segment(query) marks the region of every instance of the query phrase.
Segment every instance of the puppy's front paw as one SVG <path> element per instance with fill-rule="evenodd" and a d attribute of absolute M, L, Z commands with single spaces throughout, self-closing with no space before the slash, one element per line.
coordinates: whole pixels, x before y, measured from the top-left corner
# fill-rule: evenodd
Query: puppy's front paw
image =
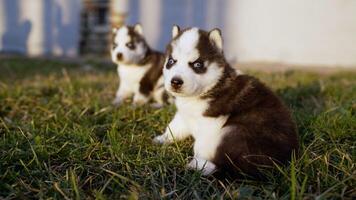
<path fill-rule="evenodd" d="M 154 136 L 153 143 L 158 144 L 166 144 L 170 143 L 170 142 L 165 134 L 160 135 L 155 137 Z"/>
<path fill-rule="evenodd" d="M 189 169 L 201 171 L 203 175 L 204 176 L 208 176 L 214 173 L 216 170 L 217 169 L 215 164 L 207 160 L 199 158 L 193 158 L 187 165 L 186 167 Z"/>
<path fill-rule="evenodd" d="M 120 106 L 120 105 L 122 102 L 123 101 L 122 98 L 118 97 L 116 97 L 112 102 L 112 104 L 116 107 Z"/>
<path fill-rule="evenodd" d="M 135 105 L 142 105 L 148 102 L 149 98 L 140 93 L 137 93 L 134 95 L 133 102 Z"/>
<path fill-rule="evenodd" d="M 155 109 L 158 109 L 163 107 L 164 105 L 160 103 L 155 103 L 151 104 L 151 107 Z"/>

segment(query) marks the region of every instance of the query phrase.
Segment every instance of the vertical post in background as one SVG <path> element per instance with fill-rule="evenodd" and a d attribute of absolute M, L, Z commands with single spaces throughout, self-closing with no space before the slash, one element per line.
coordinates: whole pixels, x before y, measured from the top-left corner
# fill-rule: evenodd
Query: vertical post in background
<path fill-rule="evenodd" d="M 125 22 L 126 18 L 128 14 L 129 6 L 129 0 L 110 0 L 110 19 L 111 27 L 121 27 Z"/>
<path fill-rule="evenodd" d="M 232 63 L 236 63 L 238 61 L 237 54 L 237 49 L 236 45 L 240 45 L 237 42 L 237 37 L 239 37 L 238 32 L 239 27 L 242 25 L 237 23 L 240 18 L 242 10 L 243 11 L 248 12 L 249 10 L 245 8 L 241 8 L 243 4 L 246 1 L 226 0 L 223 10 L 225 16 L 224 17 L 224 31 L 225 41 L 229 41 L 224 43 L 225 55 L 228 60 Z"/>
<path fill-rule="evenodd" d="M 154 47 L 156 49 L 164 48 L 166 44 L 162 44 L 162 23 L 161 25 L 162 17 L 162 0 L 140 0 L 139 2 L 140 4 L 139 9 L 140 15 L 139 22 L 143 25 L 144 33 L 146 39 L 150 46 Z"/>
<path fill-rule="evenodd" d="M 5 1 L 0 1 L 0 13 L 2 13 L 2 17 L 0 17 L 0 52 L 4 51 L 5 50 L 3 46 L 3 40 L 4 34 L 6 30 L 5 28 L 7 24 L 6 21 L 6 15 L 3 13 L 6 13 L 5 6 Z"/>
<path fill-rule="evenodd" d="M 125 23 L 126 18 L 128 14 L 129 6 L 129 0 L 110 0 L 109 4 L 110 8 L 110 19 L 109 21 L 111 25 L 109 34 L 108 35 L 108 41 L 112 41 L 111 40 L 112 36 L 112 29 L 114 28 L 118 28 L 124 25 Z M 111 42 L 109 42 L 109 43 L 108 47 L 109 53 L 111 48 Z"/>
<path fill-rule="evenodd" d="M 45 33 L 44 10 L 45 3 L 44 0 L 39 1 L 18 1 L 19 5 L 18 13 L 13 13 L 18 15 L 18 24 L 20 20 L 25 21 L 30 25 L 30 29 L 27 35 L 21 35 L 17 40 L 22 40 L 26 36 L 26 45 L 25 52 L 27 55 L 34 56 L 44 55 L 49 53 L 51 49 L 46 49 Z"/>

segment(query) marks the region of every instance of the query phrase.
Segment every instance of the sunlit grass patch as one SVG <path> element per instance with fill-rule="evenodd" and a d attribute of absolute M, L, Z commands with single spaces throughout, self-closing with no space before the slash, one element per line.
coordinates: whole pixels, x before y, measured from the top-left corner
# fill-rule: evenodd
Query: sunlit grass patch
<path fill-rule="evenodd" d="M 156 110 L 147 106 L 133 107 L 128 103 L 117 109 L 110 104 L 118 83 L 115 67 L 92 63 L 89 69 L 81 64 L 74 64 L 58 62 L 17 58 L 3 59 L 0 64 L 0 198 L 52 198 L 56 199 L 71 198 L 97 198 L 102 199 L 129 198 L 151 198 L 203 199 L 223 197 L 229 199 L 243 198 L 250 199 L 297 199 L 308 198 L 331 199 L 352 198 L 356 196 L 356 165 L 356 72 L 318 75 L 317 73 L 298 71 L 267 73 L 252 71 L 251 73 L 273 88 L 291 109 L 297 122 L 301 144 L 300 155 L 291 165 L 272 172 L 266 172 L 268 178 L 264 182 L 251 180 L 224 181 L 203 177 L 197 172 L 187 171 L 184 166 L 192 154 L 192 139 L 176 144 L 160 146 L 152 144 L 152 137 L 161 133 L 174 114 L 175 108 L 171 106 Z"/>

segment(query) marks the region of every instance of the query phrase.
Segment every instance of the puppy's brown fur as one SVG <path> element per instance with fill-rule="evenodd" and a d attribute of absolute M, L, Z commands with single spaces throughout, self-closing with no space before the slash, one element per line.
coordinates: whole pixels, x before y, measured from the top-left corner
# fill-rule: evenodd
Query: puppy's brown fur
<path fill-rule="evenodd" d="M 223 127 L 227 129 L 222 140 L 219 144 L 212 162 L 216 165 L 219 172 L 237 175 L 242 172 L 256 177 L 261 175 L 259 169 L 265 167 L 271 167 L 277 164 L 286 164 L 291 158 L 293 151 L 298 151 L 298 139 L 296 126 L 287 108 L 277 96 L 266 86 L 257 79 L 251 76 L 238 74 L 227 62 L 222 51 L 213 43 L 209 41 L 209 33 L 199 29 L 199 40 L 197 47 L 201 60 L 217 63 L 219 67 L 223 68 L 223 72 L 217 84 L 205 94 L 199 98 L 209 100 L 209 105 L 203 116 L 215 118 L 222 116 L 229 116 Z M 172 45 L 167 46 L 166 56 L 170 55 L 172 51 Z M 172 41 L 177 39 L 187 30 L 180 31 Z"/>
<path fill-rule="evenodd" d="M 274 166 L 274 162 L 277 164 L 285 164 L 290 160 L 293 150 L 298 150 L 298 143 L 296 126 L 290 115 L 289 111 L 277 96 L 267 87 L 255 78 L 247 75 L 236 75 L 235 70 L 226 64 L 223 76 L 218 84 L 202 98 L 207 98 L 211 99 L 209 107 L 204 114 L 205 116 L 214 117 L 222 115 L 230 115 L 224 126 L 230 129 L 225 135 L 218 148 L 215 157 L 213 161 L 221 171 L 231 174 L 236 174 L 237 170 L 255 176 L 260 175 L 258 167 Z"/>

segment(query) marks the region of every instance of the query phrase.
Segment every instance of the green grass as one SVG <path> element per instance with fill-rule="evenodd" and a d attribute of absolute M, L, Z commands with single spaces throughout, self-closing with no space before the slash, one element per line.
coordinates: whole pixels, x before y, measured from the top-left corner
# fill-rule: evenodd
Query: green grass
<path fill-rule="evenodd" d="M 8 58 L 0 60 L 0 199 L 42 198 L 47 199 L 116 199 L 120 198 L 177 199 L 237 199 L 351 199 L 356 197 L 356 73 L 346 72 L 323 75 L 309 72 L 295 71 L 276 73 L 251 72 L 276 91 L 291 109 L 298 125 L 301 148 L 301 155 L 286 167 L 267 173 L 267 180 L 262 182 L 250 180 L 222 181 L 204 177 L 198 172 L 187 171 L 184 167 L 192 153 L 192 140 L 181 142 L 175 145 L 161 146 L 152 144 L 152 137 L 162 132 L 174 113 L 174 106 L 156 110 L 147 106 L 134 108 L 127 104 L 115 109 L 111 104 L 117 85 L 116 68 L 93 63 L 91 71 L 77 64 L 19 58 Z"/>

